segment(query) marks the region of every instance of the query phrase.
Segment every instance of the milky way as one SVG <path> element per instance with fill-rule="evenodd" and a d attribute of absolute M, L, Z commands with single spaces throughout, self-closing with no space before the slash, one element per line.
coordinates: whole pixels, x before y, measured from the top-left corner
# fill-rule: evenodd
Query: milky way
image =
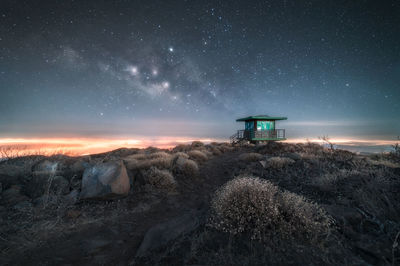
<path fill-rule="evenodd" d="M 0 12 L 0 137 L 24 136 L 87 136 L 174 135 L 224 138 L 241 126 L 234 122 L 237 117 L 259 114 L 281 115 L 290 117 L 284 126 L 288 131 L 288 137 L 313 137 L 323 134 L 340 136 L 392 138 L 400 133 L 400 5 L 398 1 L 144 1 L 2 1 Z"/>

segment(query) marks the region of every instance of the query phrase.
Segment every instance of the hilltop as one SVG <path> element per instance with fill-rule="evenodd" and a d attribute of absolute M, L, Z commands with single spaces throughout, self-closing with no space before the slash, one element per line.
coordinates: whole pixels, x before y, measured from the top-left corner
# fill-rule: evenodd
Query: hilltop
<path fill-rule="evenodd" d="M 15 158 L 0 162 L 0 214 L 0 263 L 4 265 L 58 264 L 145 265 L 246 265 L 285 264 L 306 265 L 325 264 L 336 265 L 341 264 L 360 265 L 369 264 L 394 265 L 399 263 L 400 251 L 398 246 L 400 227 L 400 160 L 397 154 L 358 155 L 344 150 L 331 149 L 310 143 L 305 144 L 269 143 L 265 145 L 233 145 L 226 143 L 210 143 L 194 142 L 190 145 L 179 145 L 172 149 L 120 149 L 105 153 L 78 157 L 58 156 L 30 156 Z"/>

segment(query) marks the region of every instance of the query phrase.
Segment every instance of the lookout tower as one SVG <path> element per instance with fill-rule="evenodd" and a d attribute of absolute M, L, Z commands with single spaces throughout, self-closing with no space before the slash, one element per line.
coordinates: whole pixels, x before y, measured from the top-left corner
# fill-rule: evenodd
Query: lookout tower
<path fill-rule="evenodd" d="M 267 115 L 256 115 L 237 119 L 236 122 L 245 122 L 245 130 L 239 130 L 233 135 L 230 138 L 231 143 L 236 143 L 244 141 L 249 141 L 255 143 L 270 141 L 274 141 L 285 140 L 285 129 L 276 129 L 276 121 L 281 120 L 287 120 L 287 117 L 271 117 Z"/>

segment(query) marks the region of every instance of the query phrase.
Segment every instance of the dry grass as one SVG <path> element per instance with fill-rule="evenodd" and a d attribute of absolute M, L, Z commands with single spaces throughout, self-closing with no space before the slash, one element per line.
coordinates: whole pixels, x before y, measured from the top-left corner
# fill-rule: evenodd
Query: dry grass
<path fill-rule="evenodd" d="M 378 159 L 380 160 L 368 159 L 368 163 L 372 165 L 378 166 L 382 166 L 390 168 L 400 168 L 400 164 L 399 163 L 395 163 L 388 160 L 386 160 L 383 158 Z"/>
<path fill-rule="evenodd" d="M 287 237 L 300 236 L 310 240 L 316 240 L 330 233 L 331 218 L 316 204 L 310 202 L 303 197 L 287 191 L 282 192 L 274 185 L 268 181 L 257 178 L 243 176 L 230 181 L 223 186 L 216 194 L 212 202 L 213 218 L 212 216 L 211 225 L 216 228 L 234 235 L 242 233 L 247 233 L 251 235 L 252 239 L 263 240 L 267 240 L 270 236 L 278 234 L 281 237 Z"/>
<path fill-rule="evenodd" d="M 263 159 L 263 155 L 258 153 L 244 153 L 239 156 L 239 160 L 247 162 L 250 162 L 259 161 Z"/>
<path fill-rule="evenodd" d="M 152 167 L 144 173 L 144 176 L 147 183 L 158 189 L 161 189 L 166 190 L 171 192 L 176 190 L 177 183 L 171 172 L 167 170 L 161 170 L 155 167 Z"/>
<path fill-rule="evenodd" d="M 272 157 L 267 160 L 267 166 L 270 167 L 278 169 L 282 168 L 295 163 L 296 162 L 292 159 L 285 157 Z"/>
<path fill-rule="evenodd" d="M 203 152 L 199 150 L 191 150 L 193 151 L 189 151 L 188 154 L 189 155 L 191 159 L 201 162 L 204 162 L 208 160 L 208 156 Z"/>

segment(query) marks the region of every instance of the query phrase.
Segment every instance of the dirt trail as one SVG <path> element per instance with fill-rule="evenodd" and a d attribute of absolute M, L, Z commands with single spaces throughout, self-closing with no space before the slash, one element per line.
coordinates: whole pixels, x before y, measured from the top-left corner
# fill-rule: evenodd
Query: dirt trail
<path fill-rule="evenodd" d="M 228 152 L 219 156 L 215 156 L 200 166 L 199 176 L 192 180 L 180 180 L 180 190 L 177 195 L 153 196 L 146 200 L 144 195 L 132 195 L 115 205 L 122 209 L 109 217 L 106 211 L 97 222 L 92 222 L 78 228 L 67 230 L 51 237 L 49 241 L 37 248 L 33 248 L 22 256 L 12 259 L 12 264 L 23 265 L 66 265 L 70 264 L 77 265 L 99 264 L 108 265 L 125 265 L 133 260 L 146 232 L 155 225 L 169 220 L 174 217 L 178 217 L 192 210 L 207 210 L 212 195 L 221 185 L 233 177 L 234 171 L 232 162 L 237 160 L 238 152 Z M 97 208 L 104 203 L 94 202 L 96 203 L 83 203 L 89 205 L 86 209 Z"/>

